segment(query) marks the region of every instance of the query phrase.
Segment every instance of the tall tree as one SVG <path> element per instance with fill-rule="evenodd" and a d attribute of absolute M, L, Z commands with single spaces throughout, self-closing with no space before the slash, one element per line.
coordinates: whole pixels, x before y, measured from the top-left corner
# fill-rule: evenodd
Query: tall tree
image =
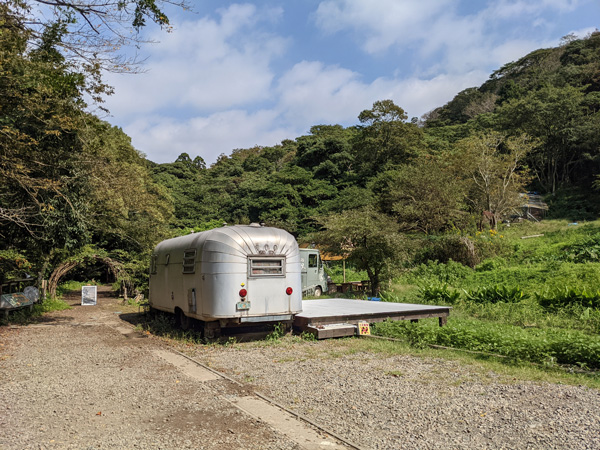
<path fill-rule="evenodd" d="M 475 214 L 480 215 L 485 211 L 491 213 L 494 218 L 492 225 L 494 229 L 503 216 L 518 208 L 522 202 L 520 194 L 524 192 L 526 184 L 530 180 L 527 168 L 523 166 L 523 162 L 529 152 L 535 147 L 536 142 L 525 134 L 515 137 L 508 137 L 496 132 L 491 132 L 476 135 L 460 141 L 456 144 L 458 152 L 455 156 L 454 167 L 457 173 L 462 175 L 470 184 L 467 198 Z"/>
<path fill-rule="evenodd" d="M 499 118 L 505 129 L 526 133 L 539 139 L 540 144 L 529 156 L 528 161 L 540 186 L 546 191 L 554 193 L 558 187 L 571 181 L 574 171 L 592 160 L 597 164 L 600 157 L 598 127 L 600 123 L 600 99 L 586 96 L 582 88 L 569 86 L 560 87 L 547 86 L 505 103 L 498 111 Z"/>
<path fill-rule="evenodd" d="M 459 227 L 464 224 L 467 215 L 464 210 L 465 184 L 450 168 L 430 156 L 420 158 L 412 164 L 381 173 L 371 181 L 370 186 L 374 193 L 378 204 L 382 211 L 397 218 L 402 231 L 428 233 L 442 232 L 453 227 Z"/>
<path fill-rule="evenodd" d="M 403 109 L 395 104 L 392 100 L 375 101 L 372 109 L 362 111 L 358 118 L 362 125 L 359 133 L 354 142 L 354 149 L 357 162 L 360 166 L 359 171 L 363 177 L 370 177 L 383 170 L 408 162 L 418 154 L 424 147 L 423 134 L 416 124 L 406 122 L 407 116 Z"/>
<path fill-rule="evenodd" d="M 378 212 L 371 205 L 363 208 L 330 215 L 320 219 L 323 230 L 315 235 L 315 240 L 328 252 L 339 255 L 343 255 L 359 269 L 367 272 L 371 285 L 371 292 L 374 296 L 378 294 L 382 283 L 390 279 L 408 254 L 408 243 L 398 231 L 398 224 L 393 218 Z"/>
<path fill-rule="evenodd" d="M 7 0 L 7 4 L 20 15 L 19 26 L 30 33 L 33 45 L 37 44 L 49 29 L 60 28 L 64 35 L 58 46 L 62 54 L 81 68 L 86 67 L 88 71 L 94 69 L 96 76 L 100 76 L 99 68 L 115 71 L 133 71 L 139 62 L 133 57 L 126 56 L 125 48 L 144 43 L 144 39 L 139 33 L 141 29 L 150 23 L 156 24 L 167 31 L 171 30 L 169 18 L 165 12 L 166 6 L 173 5 L 185 9 L 190 8 L 186 0 L 23 0 Z"/>

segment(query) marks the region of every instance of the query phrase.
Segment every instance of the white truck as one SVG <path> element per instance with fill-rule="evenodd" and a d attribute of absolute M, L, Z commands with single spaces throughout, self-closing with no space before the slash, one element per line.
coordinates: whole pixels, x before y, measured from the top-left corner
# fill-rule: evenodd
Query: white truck
<path fill-rule="evenodd" d="M 318 297 L 323 293 L 328 293 L 328 283 L 327 276 L 324 270 L 323 263 L 318 249 L 310 248 L 300 248 L 300 255 L 302 271 L 302 290 L 304 295 L 310 295 Z"/>

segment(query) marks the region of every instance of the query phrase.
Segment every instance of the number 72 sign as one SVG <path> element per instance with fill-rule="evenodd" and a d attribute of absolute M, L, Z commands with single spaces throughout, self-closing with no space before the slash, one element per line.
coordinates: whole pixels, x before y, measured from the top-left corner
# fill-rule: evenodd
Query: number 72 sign
<path fill-rule="evenodd" d="M 358 325 L 358 334 L 362 336 L 363 335 L 370 335 L 370 326 L 368 322 L 359 322 Z"/>

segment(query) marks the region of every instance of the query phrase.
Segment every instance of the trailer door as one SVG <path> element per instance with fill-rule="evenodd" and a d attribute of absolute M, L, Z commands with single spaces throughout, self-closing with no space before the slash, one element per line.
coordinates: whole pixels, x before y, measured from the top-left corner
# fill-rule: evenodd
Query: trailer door
<path fill-rule="evenodd" d="M 248 264 L 248 281 L 247 298 L 251 305 L 250 311 L 250 315 L 264 315 L 285 314 L 290 312 L 291 308 L 290 301 L 290 297 L 286 292 L 287 287 L 286 283 L 285 256 L 255 256 L 249 257 Z"/>

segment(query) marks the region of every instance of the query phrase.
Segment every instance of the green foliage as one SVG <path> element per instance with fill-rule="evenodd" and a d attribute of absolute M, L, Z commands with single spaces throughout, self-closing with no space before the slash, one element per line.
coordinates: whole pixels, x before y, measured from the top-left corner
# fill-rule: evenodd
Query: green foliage
<path fill-rule="evenodd" d="M 330 261 L 332 262 L 326 262 L 325 269 L 328 276 L 331 277 L 332 281 L 337 284 L 341 284 L 344 280 L 344 270 L 342 262 Z M 355 281 L 359 281 L 366 280 L 368 277 L 367 273 L 363 269 L 362 271 L 356 270 L 351 264 L 346 264 L 345 273 L 347 282 Z"/>
<path fill-rule="evenodd" d="M 373 297 L 379 292 L 381 282 L 392 277 L 394 270 L 408 253 L 408 244 L 398 233 L 397 223 L 386 215 L 379 213 L 369 206 L 358 210 L 348 211 L 322 218 L 321 222 L 323 230 L 314 236 L 316 242 L 321 244 L 323 249 L 328 252 L 339 255 L 344 255 L 357 269 L 366 271 L 371 283 Z"/>
<path fill-rule="evenodd" d="M 472 320 L 453 319 L 444 328 L 431 323 L 412 323 L 405 321 L 380 323 L 376 325 L 375 332 L 379 335 L 390 337 L 407 339 L 411 344 L 417 346 L 438 345 L 474 351 L 498 354 L 512 358 L 543 364 L 562 364 L 575 365 L 595 369 L 600 368 L 600 337 L 574 331 L 553 329 L 525 329 L 510 325 Z"/>
<path fill-rule="evenodd" d="M 422 281 L 426 283 L 433 282 L 437 282 L 445 284 L 453 284 L 465 279 L 474 271 L 470 268 L 460 263 L 454 261 L 450 259 L 445 263 L 441 263 L 437 260 L 430 260 L 425 263 L 421 263 L 410 271 L 404 278 L 409 283 L 417 284 Z"/>
<path fill-rule="evenodd" d="M 48 298 L 40 302 L 33 305 L 31 311 L 29 308 L 25 308 L 15 311 L 11 311 L 6 318 L 3 313 L 0 316 L 0 326 L 10 324 L 26 325 L 35 321 L 35 319 L 40 317 L 44 314 L 50 312 L 71 309 L 71 306 L 63 300 L 59 298 L 52 299 Z"/>
<path fill-rule="evenodd" d="M 18 279 L 25 278 L 27 272 L 32 268 L 32 264 L 27 259 L 24 255 L 15 250 L 0 250 L 0 283 L 14 279 Z"/>
<path fill-rule="evenodd" d="M 439 284 L 431 283 L 419 287 L 419 295 L 425 303 L 440 304 L 455 304 L 460 298 L 460 292 L 452 289 L 446 284 Z"/>
<path fill-rule="evenodd" d="M 463 211 L 463 200 L 465 196 L 465 185 L 452 171 L 429 156 L 418 159 L 412 164 L 403 166 L 399 168 L 382 172 L 375 176 L 369 184 L 376 197 L 381 210 L 397 218 L 403 231 L 429 233 L 446 231 L 460 225 L 464 225 L 468 217 Z"/>
<path fill-rule="evenodd" d="M 95 280 L 79 281 L 69 280 L 59 284 L 57 288 L 57 298 L 53 299 L 46 300 L 51 302 L 61 298 L 66 294 L 73 291 L 80 291 L 83 286 L 91 286 L 100 284 Z"/>
<path fill-rule="evenodd" d="M 410 161 L 424 148 L 424 139 L 422 131 L 414 124 L 406 122 L 407 116 L 402 108 L 394 104 L 392 100 L 382 100 L 374 103 L 372 109 L 362 111 L 359 115 L 359 120 L 363 125 L 353 143 L 353 148 L 355 159 L 359 164 L 360 170 L 359 175 L 369 177 L 375 175 L 379 172 Z"/>
<path fill-rule="evenodd" d="M 596 262 L 600 262 L 600 233 L 596 233 L 570 245 L 565 246 L 563 250 L 567 254 L 563 257 L 569 261 L 577 263 Z"/>
<path fill-rule="evenodd" d="M 441 263 L 447 263 L 453 261 L 472 268 L 478 264 L 481 258 L 480 253 L 494 251 L 495 243 L 491 242 L 487 242 L 480 239 L 474 240 L 472 237 L 454 233 L 449 233 L 441 235 L 430 235 L 416 240 L 421 244 L 414 259 L 416 263 L 428 263 L 428 261 L 438 261 Z"/>
<path fill-rule="evenodd" d="M 272 331 L 266 336 L 266 340 L 269 341 L 273 342 L 278 341 L 285 335 L 286 331 L 286 327 L 283 323 L 278 323 L 274 325 L 273 324 Z"/>
<path fill-rule="evenodd" d="M 524 293 L 518 286 L 494 285 L 492 286 L 482 287 L 478 289 L 468 290 L 463 291 L 467 300 L 477 303 L 497 303 L 501 302 L 510 303 L 516 303 L 528 297 L 528 294 Z"/>
<path fill-rule="evenodd" d="M 589 291 L 585 289 L 574 287 L 565 286 L 552 289 L 546 289 L 535 294 L 536 299 L 543 308 L 554 309 L 578 305 L 587 308 L 600 308 L 600 289 L 593 291 Z"/>

